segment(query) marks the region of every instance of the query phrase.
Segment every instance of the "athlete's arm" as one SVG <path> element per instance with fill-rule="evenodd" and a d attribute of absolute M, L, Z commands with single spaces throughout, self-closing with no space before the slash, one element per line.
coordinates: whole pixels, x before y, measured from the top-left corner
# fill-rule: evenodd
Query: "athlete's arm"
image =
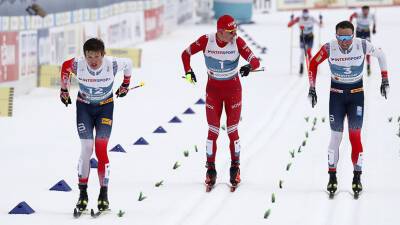
<path fill-rule="evenodd" d="M 191 44 L 188 48 L 183 51 L 181 56 L 184 67 L 184 68 L 186 74 L 188 71 L 191 71 L 190 60 L 191 55 L 193 55 L 201 51 L 204 51 L 207 45 L 208 40 L 208 36 L 207 35 L 203 35 L 197 40 Z"/>
<path fill-rule="evenodd" d="M 357 18 L 357 12 L 355 12 L 352 14 L 351 15 L 349 19 L 349 20 L 351 23 L 354 18 Z"/>
<path fill-rule="evenodd" d="M 76 73 L 76 69 L 74 65 L 75 63 L 75 59 L 73 58 L 66 61 L 62 64 L 61 73 L 61 89 L 68 90 L 70 85 L 71 75 L 75 74 Z"/>
<path fill-rule="evenodd" d="M 256 69 L 260 66 L 260 62 L 258 58 L 256 57 L 255 56 L 251 50 L 247 45 L 244 40 L 240 37 L 237 37 L 236 41 L 238 49 L 240 54 L 246 61 L 250 63 L 251 67 L 252 70 Z"/>
<path fill-rule="evenodd" d="M 286 26 L 290 27 L 297 23 L 298 21 L 299 23 L 300 17 L 297 17 L 293 20 L 289 21 L 288 25 Z"/>
<path fill-rule="evenodd" d="M 123 70 L 124 76 L 123 84 L 130 86 L 129 85 L 132 72 L 132 60 L 128 58 L 115 58 L 114 60 L 116 61 L 117 67 L 117 71 L 119 71 Z"/>
<path fill-rule="evenodd" d="M 381 74 L 382 78 L 386 78 L 388 77 L 387 66 L 386 56 L 385 55 L 381 49 L 374 46 L 368 41 L 366 40 L 362 40 L 366 45 L 366 54 L 376 57 L 378 60 L 381 71 Z"/>
<path fill-rule="evenodd" d="M 318 67 L 318 65 L 322 63 L 324 60 L 328 58 L 329 54 L 329 45 L 328 43 L 324 45 L 323 45 L 316 55 L 311 59 L 309 67 L 309 73 L 308 75 L 310 87 L 315 87 L 316 78 Z"/>

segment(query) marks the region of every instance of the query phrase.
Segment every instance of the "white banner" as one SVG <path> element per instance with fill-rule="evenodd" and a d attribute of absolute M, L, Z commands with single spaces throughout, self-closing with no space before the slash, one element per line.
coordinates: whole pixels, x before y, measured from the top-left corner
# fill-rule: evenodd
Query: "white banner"
<path fill-rule="evenodd" d="M 30 76 L 36 76 L 37 74 L 38 63 L 37 46 L 37 38 L 38 38 L 36 29 L 33 31 L 23 31 L 19 32 L 19 71 L 20 79 L 24 79 Z"/>
<path fill-rule="evenodd" d="M 179 2 L 177 16 L 178 14 L 178 24 L 181 24 L 193 18 L 194 10 L 194 5 L 193 1 L 187 0 L 180 0 Z"/>
<path fill-rule="evenodd" d="M 130 45 L 144 41 L 145 36 L 144 25 L 144 15 L 142 11 L 141 12 L 129 13 L 122 14 L 117 16 L 114 16 L 98 22 L 100 32 L 100 36 L 105 43 L 107 48 L 115 48 L 126 47 Z"/>
<path fill-rule="evenodd" d="M 162 15 L 163 25 L 163 31 L 166 33 L 168 33 L 172 31 L 177 27 L 178 23 L 178 2 L 175 0 L 163 0 L 164 4 L 164 10 Z"/>
<path fill-rule="evenodd" d="M 83 42 L 82 37 L 83 39 L 83 29 L 80 23 L 61 27 L 50 28 L 50 44 L 51 60 L 50 64 L 60 65 L 67 59 L 80 55 L 82 51 Z"/>
<path fill-rule="evenodd" d="M 363 5 L 376 6 L 386 6 L 395 5 L 396 1 L 399 2 L 400 0 L 281 0 L 277 0 L 277 10 L 292 10 L 301 9 L 308 8 L 306 9 L 325 8 L 339 8 L 354 7 L 358 7 Z"/>

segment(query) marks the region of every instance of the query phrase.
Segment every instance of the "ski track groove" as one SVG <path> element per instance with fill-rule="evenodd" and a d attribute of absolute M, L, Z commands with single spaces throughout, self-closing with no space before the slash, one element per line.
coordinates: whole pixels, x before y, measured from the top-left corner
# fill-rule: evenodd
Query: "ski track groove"
<path fill-rule="evenodd" d="M 274 115 L 281 112 L 281 108 L 285 108 L 283 109 L 286 110 L 285 114 L 290 113 L 290 108 L 296 101 L 297 97 L 291 98 L 286 97 L 291 94 L 294 90 L 299 89 L 293 95 L 298 97 L 302 96 L 297 93 L 301 91 L 302 84 L 300 78 L 293 79 L 292 83 L 289 85 L 287 89 L 283 90 L 275 100 L 273 104 L 268 107 L 272 109 L 271 114 L 266 116 L 268 119 L 260 126 L 252 137 L 252 138 L 245 142 L 244 142 L 243 146 L 248 150 L 255 149 L 253 146 L 259 143 L 256 151 L 249 152 L 250 156 L 243 159 L 241 165 L 246 164 L 246 161 L 250 160 L 258 153 L 262 150 L 265 142 L 268 142 L 269 139 L 273 137 L 275 132 L 273 132 L 267 128 L 273 125 L 279 125 L 283 122 L 276 123 L 274 119 Z M 197 201 L 193 202 L 194 203 L 192 207 L 186 209 L 187 213 L 182 216 L 175 224 L 187 224 L 186 221 L 190 221 L 190 217 L 196 212 L 198 212 L 198 208 L 202 207 L 203 204 L 207 203 L 206 199 L 210 198 L 214 191 L 215 193 L 220 185 L 218 185 L 209 193 L 205 193 L 200 196 Z M 234 193 L 228 192 L 230 190 L 226 190 L 226 193 L 223 195 L 219 195 L 220 199 L 217 204 L 213 204 L 212 208 L 207 207 L 208 211 L 215 212 L 210 214 L 206 217 L 202 217 L 206 219 L 203 224 L 208 224 L 212 218 L 218 215 L 220 206 Z M 285 99 L 291 99 L 290 104 L 282 104 L 282 102 L 286 103 Z M 265 133 L 269 133 L 266 138 L 259 139 L 260 136 L 265 136 Z M 279 126 L 273 130 L 274 131 L 281 128 Z M 230 162 L 227 162 L 223 165 L 225 166 Z M 255 140 L 262 140 L 260 141 L 253 141 Z M 248 146 L 245 144 L 250 143 Z M 214 198 L 217 196 L 213 196 Z"/>

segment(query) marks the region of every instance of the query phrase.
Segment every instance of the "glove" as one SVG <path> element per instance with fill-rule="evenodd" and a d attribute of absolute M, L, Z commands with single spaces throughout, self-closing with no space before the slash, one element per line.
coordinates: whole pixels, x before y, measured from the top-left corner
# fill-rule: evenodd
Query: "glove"
<path fill-rule="evenodd" d="M 66 107 L 68 107 L 68 104 L 71 104 L 71 98 L 70 98 L 68 90 L 66 89 L 61 88 L 60 91 L 60 99 L 63 104 L 65 104 Z"/>
<path fill-rule="evenodd" d="M 290 21 L 293 21 L 294 19 L 294 14 L 291 14 L 290 17 Z"/>
<path fill-rule="evenodd" d="M 314 107 L 317 103 L 317 97 L 315 89 L 315 87 L 310 87 L 309 90 L 308 97 L 311 102 L 312 107 L 314 108 Z"/>
<path fill-rule="evenodd" d="M 251 65 L 249 64 L 242 66 L 239 71 L 242 78 L 243 77 L 248 76 L 250 71 L 251 71 Z"/>
<path fill-rule="evenodd" d="M 382 78 L 382 82 L 380 88 L 381 95 L 387 99 L 387 95 L 389 91 L 390 87 L 389 89 L 389 85 L 388 78 Z"/>
<path fill-rule="evenodd" d="M 126 96 L 127 92 L 128 94 L 129 88 L 128 90 L 129 84 L 130 83 L 122 83 L 120 87 L 118 89 L 115 94 L 116 94 L 117 98 L 119 97 L 123 97 Z"/>
<path fill-rule="evenodd" d="M 193 71 L 191 70 L 190 70 L 186 73 L 185 78 L 189 83 L 195 84 L 197 81 L 196 77 Z"/>

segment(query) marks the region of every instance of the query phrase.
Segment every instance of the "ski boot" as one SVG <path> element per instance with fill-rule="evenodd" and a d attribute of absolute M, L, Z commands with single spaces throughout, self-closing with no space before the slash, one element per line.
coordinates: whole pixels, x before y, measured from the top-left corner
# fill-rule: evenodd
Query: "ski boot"
<path fill-rule="evenodd" d="M 231 192 L 234 192 L 236 189 L 238 185 L 241 181 L 240 176 L 240 170 L 239 165 L 240 165 L 239 161 L 233 161 L 231 162 L 230 173 L 230 182 L 232 186 L 231 187 Z"/>
<path fill-rule="evenodd" d="M 88 202 L 87 185 L 88 184 L 79 184 L 80 195 L 78 201 L 76 205 L 77 210 L 82 212 L 86 210 Z"/>
<path fill-rule="evenodd" d="M 354 176 L 353 177 L 352 187 L 354 194 L 354 198 L 357 199 L 358 199 L 359 195 L 362 190 L 361 178 L 360 177 L 362 173 L 362 171 L 353 171 Z"/>
<path fill-rule="evenodd" d="M 107 190 L 108 192 L 108 187 L 104 186 L 102 188 L 101 186 L 100 193 L 98 199 L 98 210 L 100 211 L 104 211 L 109 209 L 109 204 Z"/>
<path fill-rule="evenodd" d="M 367 74 L 369 77 L 371 73 L 370 64 L 367 64 Z"/>
<path fill-rule="evenodd" d="M 327 190 L 329 193 L 329 198 L 332 199 L 334 198 L 335 193 L 337 190 L 337 182 L 336 171 L 330 171 L 328 172 L 329 174 L 329 181 L 327 186 Z"/>
<path fill-rule="evenodd" d="M 215 185 L 216 181 L 217 173 L 215 167 L 215 163 L 211 162 L 207 162 L 206 167 L 207 168 L 206 177 L 205 184 L 206 182 L 206 192 L 210 192 L 214 185 Z"/>
<path fill-rule="evenodd" d="M 304 68 L 302 63 L 300 64 L 299 75 L 303 75 Z"/>

